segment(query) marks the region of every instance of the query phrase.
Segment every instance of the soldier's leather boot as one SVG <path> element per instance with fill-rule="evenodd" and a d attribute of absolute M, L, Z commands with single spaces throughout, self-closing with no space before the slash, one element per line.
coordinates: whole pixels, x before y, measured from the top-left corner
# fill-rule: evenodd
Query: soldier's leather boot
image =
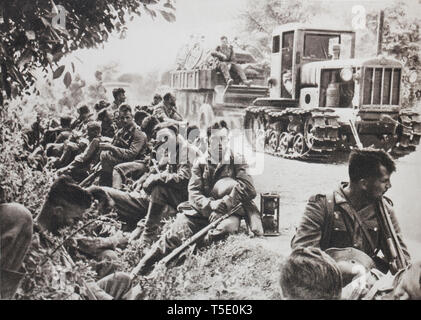
<path fill-rule="evenodd" d="M 104 186 L 111 187 L 112 185 L 112 173 L 104 171 L 101 171 L 100 173 L 99 180 L 99 184 L 100 186 Z"/>
<path fill-rule="evenodd" d="M 145 225 L 144 230 L 140 239 L 141 243 L 146 247 L 151 245 L 154 241 L 158 233 L 159 226 L 161 221 L 162 214 L 165 208 L 165 205 L 158 204 L 151 201 L 149 204 L 148 211 L 145 220 Z"/>

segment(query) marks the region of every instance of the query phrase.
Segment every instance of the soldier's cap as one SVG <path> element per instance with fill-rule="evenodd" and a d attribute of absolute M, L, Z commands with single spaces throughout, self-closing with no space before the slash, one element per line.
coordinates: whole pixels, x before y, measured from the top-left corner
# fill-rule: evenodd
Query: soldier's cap
<path fill-rule="evenodd" d="M 375 267 L 375 263 L 372 258 L 362 251 L 351 247 L 346 248 L 330 248 L 325 250 L 326 253 L 334 259 L 337 263 L 343 261 L 352 262 L 350 263 L 360 264 L 366 268 L 366 270 L 370 270 Z"/>
<path fill-rule="evenodd" d="M 101 110 L 106 108 L 111 105 L 109 104 L 111 103 L 109 103 L 104 100 L 101 100 L 95 104 L 94 108 L 96 111 L 97 112 L 101 111 Z"/>
<path fill-rule="evenodd" d="M 77 109 L 79 110 L 77 110 L 80 115 L 85 114 L 90 114 L 90 111 L 88 106 L 86 105 L 82 105 L 82 106 Z"/>
<path fill-rule="evenodd" d="M 112 93 L 114 96 L 121 93 L 125 93 L 125 90 L 122 88 L 117 88 L 113 89 Z"/>
<path fill-rule="evenodd" d="M 162 99 L 162 96 L 160 94 L 156 93 L 153 97 L 155 100 L 155 98 L 160 99 Z"/>
<path fill-rule="evenodd" d="M 88 132 L 97 131 L 101 131 L 101 124 L 99 122 L 93 121 L 91 121 L 87 124 L 87 128 Z"/>

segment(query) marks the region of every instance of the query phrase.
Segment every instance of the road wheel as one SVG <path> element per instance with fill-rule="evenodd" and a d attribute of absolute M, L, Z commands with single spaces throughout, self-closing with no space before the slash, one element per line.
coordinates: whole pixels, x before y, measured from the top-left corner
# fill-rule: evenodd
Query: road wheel
<path fill-rule="evenodd" d="M 295 154 L 301 155 L 305 153 L 306 149 L 306 145 L 305 141 L 304 136 L 302 133 L 298 133 L 294 136 L 293 145 L 293 150 Z"/>
<path fill-rule="evenodd" d="M 310 117 L 306 120 L 304 127 L 304 137 L 307 148 L 310 149 L 313 147 L 314 141 L 314 130 L 315 132 L 314 123 L 314 119 Z"/>
<path fill-rule="evenodd" d="M 289 147 L 289 134 L 286 132 L 282 132 L 279 139 L 279 152 L 282 154 L 280 155 L 285 155 L 288 153 Z"/>
<path fill-rule="evenodd" d="M 274 154 L 277 150 L 279 145 L 279 133 L 275 131 L 271 131 L 269 135 L 267 146 L 269 152 L 273 152 Z"/>

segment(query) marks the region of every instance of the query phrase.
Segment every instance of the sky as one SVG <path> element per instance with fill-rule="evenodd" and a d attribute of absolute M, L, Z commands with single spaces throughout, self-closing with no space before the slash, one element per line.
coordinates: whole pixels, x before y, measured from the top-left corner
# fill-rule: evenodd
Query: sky
<path fill-rule="evenodd" d="M 113 35 L 103 49 L 95 49 L 79 50 L 64 59 L 64 62 L 75 61 L 82 76 L 92 76 L 98 66 L 112 61 L 118 61 L 121 65 L 121 72 L 140 73 L 156 70 L 164 71 L 174 64 L 177 52 L 181 45 L 189 40 L 191 34 L 203 34 L 207 42 L 214 45 L 218 42 L 221 35 L 234 36 L 233 30 L 237 22 L 235 18 L 239 11 L 247 2 L 243 0 L 177 0 L 176 22 L 170 23 L 165 20 L 159 15 L 153 21 L 149 15 L 145 14 L 127 25 L 128 29 L 126 38 L 122 40 Z"/>
<path fill-rule="evenodd" d="M 221 35 L 227 35 L 230 39 L 236 35 L 236 27 L 239 23 L 238 15 L 246 6 L 248 0 L 176 0 L 176 22 L 170 23 L 164 20 L 160 15 L 154 20 L 147 14 L 137 17 L 127 25 L 128 29 L 126 38 L 122 40 L 115 36 L 111 36 L 109 41 L 105 44 L 103 49 L 91 49 L 79 50 L 63 59 L 63 63 L 75 62 L 77 68 L 84 79 L 93 79 L 93 75 L 99 66 L 116 60 L 121 66 L 120 73 L 143 73 L 152 71 L 165 72 L 173 66 L 178 49 L 187 42 L 192 34 L 205 35 L 205 42 L 211 47 L 217 44 Z M 398 0 L 334 0 L 335 6 L 331 0 L 311 0 L 320 2 L 321 7 L 340 8 L 341 2 L 347 5 L 354 5 L 363 4 L 368 10 L 378 9 Z M 414 8 L 411 12 L 416 16 L 421 14 L 419 0 L 404 0 Z M 319 20 L 323 22 L 335 18 L 321 15 Z"/>

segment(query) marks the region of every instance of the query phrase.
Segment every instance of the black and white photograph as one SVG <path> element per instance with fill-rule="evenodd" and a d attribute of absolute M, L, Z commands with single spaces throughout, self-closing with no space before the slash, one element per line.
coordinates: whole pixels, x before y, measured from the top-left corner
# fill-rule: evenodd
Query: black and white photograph
<path fill-rule="evenodd" d="M 1 0 L 0 5 L 0 300 L 158 300 L 156 319 L 224 317 L 228 318 L 252 318 L 261 314 L 256 301 L 307 300 L 421 300 L 421 0 Z"/>

